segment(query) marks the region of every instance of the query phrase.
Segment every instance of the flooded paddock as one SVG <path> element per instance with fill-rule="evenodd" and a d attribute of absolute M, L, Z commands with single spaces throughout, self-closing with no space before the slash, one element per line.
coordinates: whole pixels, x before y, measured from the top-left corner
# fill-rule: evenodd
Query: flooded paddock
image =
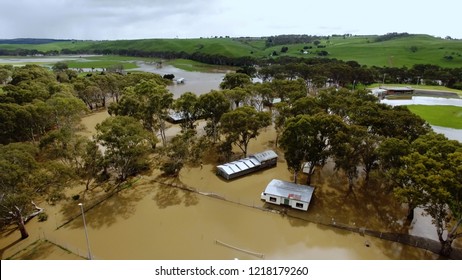
<path fill-rule="evenodd" d="M 144 259 L 295 259 L 339 260 L 356 259 L 362 260 L 375 259 L 435 259 L 435 255 L 421 249 L 311 222 L 272 211 L 265 211 L 266 205 L 260 198 L 260 194 L 271 179 L 291 180 L 291 175 L 282 159 L 276 167 L 261 171 L 228 182 L 215 174 L 213 163 L 204 162 L 203 167 L 187 167 L 182 170 L 178 179 L 164 178 L 155 170 L 136 179 L 132 186 L 117 193 L 94 207 L 91 197 L 106 194 L 103 189 L 97 188 L 83 195 L 83 185 L 66 191 L 68 199 L 58 206 L 41 203 L 49 215 L 48 221 L 41 223 L 34 219 L 26 225 L 32 237 L 9 247 L 20 235 L 16 230 L 1 240 L 2 258 L 6 258 L 13 254 L 18 244 L 31 242 L 42 236 L 82 256 L 87 256 L 86 242 L 82 219 L 78 202 L 70 198 L 79 193 L 87 210 L 85 214 L 91 251 L 95 259 L 123 260 Z M 287 213 L 303 216 L 309 214 L 333 215 L 338 222 L 363 224 L 375 228 L 375 218 L 359 215 L 343 205 L 329 201 L 320 202 L 318 198 L 310 207 L 308 213 L 290 209 Z M 251 140 L 249 147 L 250 154 L 273 147 L 274 129 L 265 129 L 258 140 Z M 332 181 L 315 181 L 321 193 L 335 191 L 325 187 Z M 96 119 L 104 120 L 105 112 L 99 112 L 92 115 L 94 119 L 84 119 L 84 124 L 94 123 Z M 35 253 L 35 259 L 62 258 L 58 255 L 50 255 L 48 250 L 43 250 L 44 257 Z M 164 183 L 185 185 L 197 191 L 192 192 L 173 187 Z"/>
<path fill-rule="evenodd" d="M 130 190 L 121 192 L 85 213 L 91 250 L 94 259 L 105 259 L 112 260 L 125 259 L 129 260 L 150 259 L 314 259 L 322 260 L 335 259 L 431 259 L 433 255 L 422 250 L 395 243 L 311 223 L 193 193 L 153 183 L 148 180 Z M 31 232 L 42 231 L 48 239 L 63 243 L 85 255 L 86 247 L 83 225 L 80 217 L 56 231 L 52 214 L 49 219 L 46 223 L 39 223 L 35 220 L 28 224 L 28 228 Z M 68 202 L 58 214 L 57 218 L 79 208 L 75 202 Z"/>
<path fill-rule="evenodd" d="M 291 181 L 292 177 L 284 160 L 280 159 L 276 167 L 261 171 L 230 181 L 225 180 L 215 174 L 215 162 L 206 162 L 200 167 L 184 167 L 177 180 L 166 181 L 186 185 L 198 192 L 191 192 L 160 183 L 167 179 L 160 177 L 157 170 L 139 177 L 132 186 L 117 193 L 94 207 L 90 197 L 107 193 L 101 188 L 96 188 L 83 195 L 84 186 L 66 189 L 67 199 L 60 205 L 50 205 L 44 202 L 38 204 L 47 211 L 48 220 L 42 223 L 33 218 L 26 226 L 31 235 L 28 239 L 19 241 L 19 231 L 4 232 L 0 241 L 0 250 L 2 259 L 8 258 L 38 239 L 50 240 L 76 254 L 76 259 L 87 255 L 86 240 L 78 202 L 82 201 L 89 210 L 85 213 L 92 255 L 97 259 L 119 260 L 156 259 L 330 259 L 433 259 L 438 257 L 425 250 L 307 221 L 321 216 L 331 218 L 333 222 L 387 231 L 395 230 L 402 232 L 408 230 L 390 215 L 403 210 L 387 201 L 376 201 L 373 196 L 364 198 L 362 192 L 357 191 L 358 201 L 368 201 L 364 203 L 355 202 L 355 197 L 344 198 L 345 183 L 341 175 L 332 171 L 332 166 L 327 166 L 321 179 L 316 174 L 313 180 L 316 188 L 315 197 L 307 212 L 287 210 L 288 215 L 264 210 L 268 207 L 260 198 L 260 194 L 272 179 Z M 201 94 L 217 88 L 224 74 L 192 72 L 183 73 L 178 69 L 165 66 L 162 71 L 185 77 L 185 84 L 172 86 L 176 97 L 187 91 Z M 273 128 L 264 129 L 258 139 L 250 142 L 249 153 L 255 153 L 274 148 L 276 136 Z M 95 126 L 109 116 L 106 110 L 90 114 L 81 120 L 86 129 L 81 133 L 89 138 L 95 134 Z M 71 259 L 46 246 L 31 256 L 35 259 Z M 417 224 L 412 233 L 435 237 L 427 224 Z M 171 137 L 179 131 L 179 125 L 171 125 L 166 133 Z M 81 194 L 82 200 L 74 201 L 71 196 Z M 153 67 L 142 71 L 154 71 Z"/>
<path fill-rule="evenodd" d="M 183 78 L 185 82 L 181 83 L 174 83 L 166 87 L 173 93 L 175 98 L 180 97 L 182 93 L 188 92 L 192 92 L 198 95 L 210 92 L 212 90 L 218 90 L 219 86 L 223 79 L 226 73 L 210 73 L 191 71 L 186 71 L 175 67 L 170 65 L 165 65 L 160 68 L 153 65 L 139 62 L 138 64 L 139 68 L 133 70 L 155 73 L 162 76 L 166 74 L 173 74 L 175 77 L 175 79 Z"/>

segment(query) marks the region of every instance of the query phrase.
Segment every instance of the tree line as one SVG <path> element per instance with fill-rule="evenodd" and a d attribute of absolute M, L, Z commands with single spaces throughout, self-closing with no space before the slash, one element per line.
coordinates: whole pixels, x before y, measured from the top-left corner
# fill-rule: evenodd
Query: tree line
<path fill-rule="evenodd" d="M 309 71 L 316 82 L 321 83 L 321 79 L 328 80 L 338 75 L 342 75 L 341 83 L 346 84 L 361 83 L 367 85 L 373 83 L 414 84 L 421 84 L 434 85 L 439 84 L 456 89 L 462 89 L 462 68 L 446 68 L 429 64 L 416 64 L 411 67 L 389 67 L 367 66 L 361 65 L 355 61 L 343 61 L 322 56 L 314 58 L 302 58 L 284 56 L 255 58 L 251 56 L 233 57 L 217 54 L 208 54 L 200 52 L 189 53 L 182 51 L 149 51 L 136 49 L 118 48 L 102 48 L 97 46 L 74 50 L 66 49 L 59 51 L 51 50 L 44 53 L 36 50 L 16 49 L 0 49 L 0 55 L 12 56 L 45 55 L 91 54 L 131 56 L 138 57 L 155 57 L 165 59 L 189 59 L 209 64 L 243 67 L 271 68 L 272 65 L 280 65 L 285 72 L 290 75 L 298 75 L 298 77 L 307 77 Z M 280 35 L 266 38 L 274 43 L 282 41 L 288 44 L 294 40 L 311 41 L 319 37 L 304 35 Z M 410 36 L 406 33 L 391 33 L 377 37 L 377 40 L 387 40 L 397 37 Z M 301 66 L 317 64 L 317 68 L 312 66 L 310 70 L 305 69 L 295 72 L 293 63 Z M 336 71 L 331 68 L 343 68 Z M 322 69 L 325 65 L 328 69 Z"/>

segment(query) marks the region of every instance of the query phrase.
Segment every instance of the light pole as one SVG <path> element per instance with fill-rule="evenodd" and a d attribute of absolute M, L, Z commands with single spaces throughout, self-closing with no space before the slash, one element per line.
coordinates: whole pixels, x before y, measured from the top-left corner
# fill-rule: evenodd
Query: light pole
<path fill-rule="evenodd" d="M 87 230 L 85 217 L 83 205 L 82 203 L 77 204 L 80 206 L 81 210 L 85 233 L 87 246 L 88 254 L 88 259 L 91 260 L 92 260 L 92 256 L 91 252 L 90 247 L 88 236 Z"/>

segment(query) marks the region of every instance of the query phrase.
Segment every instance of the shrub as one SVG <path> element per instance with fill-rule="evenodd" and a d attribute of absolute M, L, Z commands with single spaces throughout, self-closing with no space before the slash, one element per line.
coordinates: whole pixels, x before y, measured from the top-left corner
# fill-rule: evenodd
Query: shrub
<path fill-rule="evenodd" d="M 43 222 L 47 220 L 48 218 L 48 214 L 44 212 L 42 212 L 37 215 L 38 219 L 39 222 Z"/>

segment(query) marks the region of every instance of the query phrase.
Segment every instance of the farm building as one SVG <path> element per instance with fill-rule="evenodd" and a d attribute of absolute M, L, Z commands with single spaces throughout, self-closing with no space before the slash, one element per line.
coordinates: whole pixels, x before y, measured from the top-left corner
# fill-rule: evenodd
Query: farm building
<path fill-rule="evenodd" d="M 268 150 L 263 152 L 251 155 L 249 157 L 238 160 L 220 165 L 217 166 L 217 174 L 223 177 L 228 180 L 236 178 L 259 170 L 277 165 L 277 160 L 278 156 L 273 150 Z"/>
<path fill-rule="evenodd" d="M 266 201 L 266 202 L 278 205 L 287 205 L 293 207 L 291 208 L 307 211 L 309 205 L 314 191 L 314 187 L 310 186 L 303 185 L 299 185 L 294 183 L 283 181 L 277 179 L 273 179 L 267 186 L 265 190 L 261 195 L 261 199 Z"/>
<path fill-rule="evenodd" d="M 385 95 L 387 96 L 388 95 L 408 94 L 412 94 L 414 93 L 414 89 L 410 87 L 380 87 L 380 89 L 385 91 L 384 94 Z"/>

